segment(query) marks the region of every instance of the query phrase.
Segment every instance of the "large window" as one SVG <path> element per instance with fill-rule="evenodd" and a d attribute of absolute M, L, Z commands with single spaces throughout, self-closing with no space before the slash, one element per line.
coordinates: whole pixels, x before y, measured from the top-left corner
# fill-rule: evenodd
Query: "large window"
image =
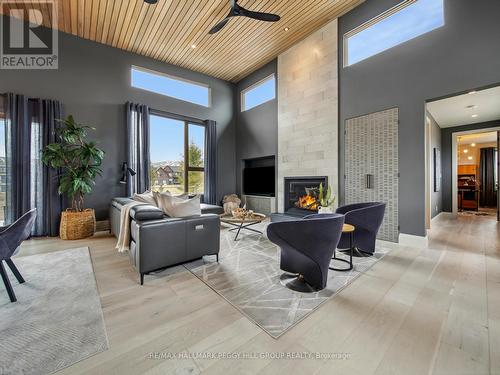
<path fill-rule="evenodd" d="M 191 194 L 203 194 L 204 186 L 205 126 L 185 120 L 172 118 L 157 114 L 151 114 L 150 119 L 150 190 L 163 192 L 168 191 L 174 194 L 187 192 Z"/>
<path fill-rule="evenodd" d="M 275 76 L 274 74 L 257 83 L 242 91 L 241 96 L 241 110 L 242 112 L 253 108 L 271 100 L 275 99 L 276 95 L 276 85 Z"/>
<path fill-rule="evenodd" d="M 406 0 L 386 12 L 362 25 L 348 33 L 344 37 L 344 66 L 349 66 L 426 33 L 431 31 L 444 25 L 444 7 L 443 0 Z"/>
<path fill-rule="evenodd" d="M 196 104 L 207 107 L 211 105 L 210 88 L 206 85 L 157 72 L 133 66 L 131 70 L 131 83 L 133 87 L 150 91 L 159 94 L 171 97 Z"/>
<path fill-rule="evenodd" d="M 0 94 L 0 226 L 5 225 L 6 209 L 6 193 L 7 187 L 6 164 L 6 147 L 5 149 L 6 141 L 5 115 L 4 110 L 4 96 Z"/>

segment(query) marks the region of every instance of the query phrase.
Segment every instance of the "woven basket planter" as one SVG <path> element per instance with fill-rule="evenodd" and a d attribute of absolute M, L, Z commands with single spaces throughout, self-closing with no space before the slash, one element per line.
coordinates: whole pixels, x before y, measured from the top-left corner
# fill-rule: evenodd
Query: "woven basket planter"
<path fill-rule="evenodd" d="M 60 238 L 64 240 L 71 240 L 82 239 L 94 235 L 96 224 L 94 209 L 87 209 L 80 212 L 69 209 L 61 213 L 60 234 Z"/>

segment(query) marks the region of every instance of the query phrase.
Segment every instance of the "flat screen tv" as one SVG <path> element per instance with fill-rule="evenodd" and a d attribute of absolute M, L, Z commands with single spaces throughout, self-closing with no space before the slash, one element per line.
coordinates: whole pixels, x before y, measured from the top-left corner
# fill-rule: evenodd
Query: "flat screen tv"
<path fill-rule="evenodd" d="M 275 195 L 275 167 L 248 167 L 243 170 L 243 190 L 244 194 L 249 195 L 256 195 L 274 197 Z"/>

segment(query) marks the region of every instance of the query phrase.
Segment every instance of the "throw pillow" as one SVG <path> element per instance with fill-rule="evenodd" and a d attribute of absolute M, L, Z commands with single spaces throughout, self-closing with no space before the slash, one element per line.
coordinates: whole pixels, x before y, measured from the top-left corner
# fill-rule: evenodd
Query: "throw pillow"
<path fill-rule="evenodd" d="M 153 192 L 147 191 L 142 194 L 139 194 L 135 193 L 133 197 L 134 200 L 139 202 L 148 204 L 152 205 L 157 206 L 157 203 L 155 198 Z"/>
<path fill-rule="evenodd" d="M 194 198 L 188 199 L 178 197 L 165 193 L 156 193 L 155 197 L 158 203 L 158 207 L 166 214 L 171 217 L 185 217 L 192 216 L 201 215 L 200 196 L 195 196 Z"/>

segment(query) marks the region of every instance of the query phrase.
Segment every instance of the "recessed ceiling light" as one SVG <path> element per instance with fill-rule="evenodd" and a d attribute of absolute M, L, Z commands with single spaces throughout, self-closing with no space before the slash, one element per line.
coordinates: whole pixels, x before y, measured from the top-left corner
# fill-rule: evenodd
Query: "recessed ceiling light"
<path fill-rule="evenodd" d="M 194 45 L 193 43 L 191 46 L 192 49 L 195 49 L 196 47 L 195 43 Z"/>
<path fill-rule="evenodd" d="M 471 115 L 472 118 L 476 118 L 480 115 L 476 114 Z"/>
<path fill-rule="evenodd" d="M 469 155 L 468 160 L 472 160 L 473 158 L 474 157 L 470 156 Z"/>
<path fill-rule="evenodd" d="M 475 147 L 477 145 L 475 143 L 471 143 L 471 147 Z"/>
<path fill-rule="evenodd" d="M 289 27 L 284 27 L 284 29 L 282 29 L 286 32 L 289 31 Z"/>
<path fill-rule="evenodd" d="M 471 91 L 467 94 L 475 94 L 478 92 L 474 90 Z"/>
<path fill-rule="evenodd" d="M 463 151 L 464 153 L 468 153 L 468 149 L 464 149 Z"/>

